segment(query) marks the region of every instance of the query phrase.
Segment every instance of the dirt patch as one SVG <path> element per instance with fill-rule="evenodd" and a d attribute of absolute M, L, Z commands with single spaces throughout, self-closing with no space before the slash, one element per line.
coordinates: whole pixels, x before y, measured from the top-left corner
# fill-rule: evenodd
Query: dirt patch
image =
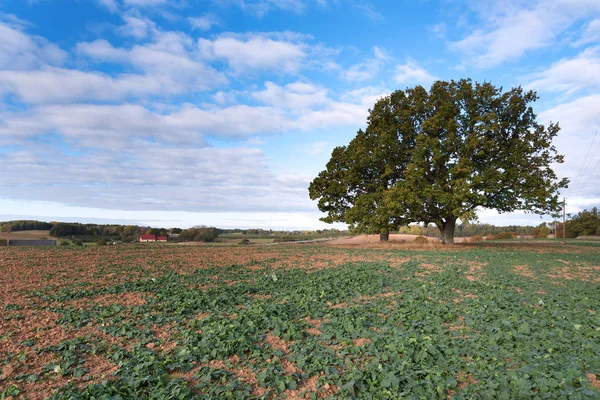
<path fill-rule="evenodd" d="M 90 383 L 100 383 L 104 380 L 116 379 L 111 375 L 118 370 L 118 366 L 109 360 L 104 357 L 101 357 L 97 355 L 90 355 L 86 360 L 84 364 L 84 368 L 88 369 L 91 376 L 94 377 Z"/>
<path fill-rule="evenodd" d="M 566 280 L 578 280 L 590 282 L 599 283 L 600 281 L 600 275 L 597 273 L 600 272 L 600 267 L 596 266 L 589 266 L 578 264 L 575 267 L 569 266 L 554 270 L 553 273 L 547 274 L 548 277 L 557 281 Z"/>
<path fill-rule="evenodd" d="M 454 302 L 458 304 L 462 302 L 465 298 L 469 298 L 471 299 L 480 297 L 478 295 L 467 293 L 464 292 L 459 289 L 453 288 L 451 288 L 451 291 L 459 295 L 459 297 L 453 299 Z"/>
<path fill-rule="evenodd" d="M 470 373 L 466 373 L 461 371 L 457 377 L 458 383 L 458 388 L 460 389 L 464 389 L 469 385 L 473 385 L 478 383 Z"/>
<path fill-rule="evenodd" d="M 354 339 L 353 342 L 354 346 L 360 347 L 369 345 L 371 343 L 371 339 L 367 338 L 356 338 L 358 339 Z"/>
<path fill-rule="evenodd" d="M 518 265 L 513 268 L 514 273 L 523 276 L 533 279 L 535 279 L 535 277 L 533 271 L 526 265 Z"/>
<path fill-rule="evenodd" d="M 443 271 L 443 270 L 439 265 L 423 263 L 419 265 L 419 271 L 415 273 L 416 276 L 423 277 L 428 276 L 433 273 L 438 273 Z"/>
<path fill-rule="evenodd" d="M 323 385 L 323 387 L 319 389 L 318 386 L 318 376 L 314 376 L 302 381 L 297 390 L 292 390 L 288 389 L 283 392 L 283 396 L 289 400 L 294 400 L 309 399 L 311 393 L 317 393 L 318 398 L 324 399 L 329 397 L 335 395 L 339 389 L 335 385 L 331 385 L 327 383 Z"/>
<path fill-rule="evenodd" d="M 588 372 L 587 376 L 590 382 L 595 388 L 600 390 L 600 382 L 595 374 L 589 373 Z"/>
<path fill-rule="evenodd" d="M 96 305 L 101 306 L 121 305 L 129 307 L 141 306 L 146 304 L 146 296 L 150 295 L 139 292 L 124 292 L 126 293 L 112 294 L 107 294 L 98 296 L 91 298 L 75 300 L 70 302 L 62 303 L 71 306 L 77 309 L 87 308 L 87 307 Z"/>
<path fill-rule="evenodd" d="M 475 282 L 479 282 L 485 276 L 481 268 L 487 265 L 486 263 L 481 263 L 471 262 L 467 265 L 469 265 L 469 270 L 466 277 L 468 281 Z"/>
<path fill-rule="evenodd" d="M 287 342 L 279 337 L 278 336 L 274 336 L 268 333 L 267 332 L 265 339 L 265 340 L 270 346 L 272 348 L 276 350 L 279 350 L 285 353 L 288 353 L 288 349 L 289 347 L 292 343 L 291 342 Z"/>
<path fill-rule="evenodd" d="M 309 317 L 307 317 L 304 319 L 306 323 L 312 326 L 311 328 L 307 329 L 307 333 L 312 334 L 310 335 L 318 336 L 322 334 L 322 333 L 319 329 L 322 323 L 326 321 L 318 319 L 313 319 Z"/>

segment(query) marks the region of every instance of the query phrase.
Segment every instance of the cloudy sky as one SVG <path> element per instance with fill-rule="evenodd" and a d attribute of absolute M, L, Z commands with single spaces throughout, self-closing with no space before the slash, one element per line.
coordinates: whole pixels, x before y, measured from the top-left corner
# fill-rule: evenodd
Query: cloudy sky
<path fill-rule="evenodd" d="M 435 80 L 469 77 L 507 88 L 519 85 L 538 91 L 540 98 L 535 108 L 541 122 L 559 121 L 563 129 L 555 143 L 567 162 L 555 168 L 560 176 L 571 177 L 567 212 L 600 204 L 600 135 L 594 136 L 600 121 L 600 2 L 596 0 L 439 0 L 0 0 L 0 219 L 29 218 L 69 220 L 130 222 L 162 226 L 216 225 L 222 227 L 323 228 L 316 205 L 308 198 L 307 185 L 326 163 L 334 146 L 347 144 L 359 128 L 364 128 L 369 107 L 382 95 L 417 84 L 428 85 Z M 501 215 L 486 211 L 478 213 L 481 221 L 498 224 L 539 223 L 539 216 Z"/>

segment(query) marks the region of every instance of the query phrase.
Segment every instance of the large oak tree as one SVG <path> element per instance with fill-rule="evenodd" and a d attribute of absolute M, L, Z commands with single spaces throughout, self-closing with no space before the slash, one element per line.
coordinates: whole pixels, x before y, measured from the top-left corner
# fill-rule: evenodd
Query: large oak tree
<path fill-rule="evenodd" d="M 314 179 L 309 188 L 310 199 L 318 200 L 319 209 L 327 214 L 323 222 L 347 222 L 355 231 L 364 233 L 387 232 L 409 222 L 435 223 L 439 227 L 444 243 L 453 243 L 456 220 L 472 217 L 477 209 L 488 208 L 504 212 L 523 210 L 541 214 L 555 212 L 559 209 L 558 190 L 567 186 L 568 179 L 559 180 L 550 165 L 564 162 L 551 142 L 559 130 L 558 124 L 541 125 L 537 121 L 531 105 L 537 100 L 537 93 L 516 88 L 505 92 L 489 83 L 474 83 L 469 79 L 449 82 L 437 81 L 428 91 L 421 86 L 396 92 L 379 100 L 371 110 L 366 131 L 361 130 L 348 146 L 335 148 L 326 169 Z"/>

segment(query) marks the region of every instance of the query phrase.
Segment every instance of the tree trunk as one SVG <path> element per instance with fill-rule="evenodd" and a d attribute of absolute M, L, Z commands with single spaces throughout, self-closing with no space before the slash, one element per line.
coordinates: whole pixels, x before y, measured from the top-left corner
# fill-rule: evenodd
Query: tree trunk
<path fill-rule="evenodd" d="M 442 235 L 442 244 L 454 244 L 454 235 L 456 224 L 456 217 L 446 217 L 442 222 L 441 237 Z"/>
<path fill-rule="evenodd" d="M 380 233 L 380 241 L 385 241 L 385 242 L 389 241 L 389 232 L 384 232 L 386 233 Z"/>

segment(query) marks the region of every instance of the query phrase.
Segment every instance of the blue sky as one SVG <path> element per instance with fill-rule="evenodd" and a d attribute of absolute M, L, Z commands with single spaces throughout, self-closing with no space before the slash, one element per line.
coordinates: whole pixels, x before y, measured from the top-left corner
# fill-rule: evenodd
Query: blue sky
<path fill-rule="evenodd" d="M 540 122 L 559 121 L 563 129 L 555 143 L 567 162 L 555 167 L 560 177 L 569 176 L 573 182 L 566 192 L 569 213 L 600 204 L 600 136 L 594 136 L 600 120 L 600 3 L 596 0 L 493 1 L 449 0 L 393 1 L 337 0 L 0 0 L 0 214 L 4 219 L 27 218 L 109 221 L 180 227 L 203 224 L 225 227 L 264 227 L 278 229 L 309 229 L 330 227 L 317 221 L 321 215 L 308 196 L 307 185 L 326 163 L 334 146 L 347 144 L 359 128 L 364 128 L 368 111 L 378 97 L 418 84 L 427 86 L 437 79 L 472 78 L 508 88 L 519 85 L 538 91 L 540 98 L 535 107 Z M 479 211 L 479 221 L 500 224 L 539 224 L 539 217 L 517 213 L 498 216 L 494 211 Z"/>

